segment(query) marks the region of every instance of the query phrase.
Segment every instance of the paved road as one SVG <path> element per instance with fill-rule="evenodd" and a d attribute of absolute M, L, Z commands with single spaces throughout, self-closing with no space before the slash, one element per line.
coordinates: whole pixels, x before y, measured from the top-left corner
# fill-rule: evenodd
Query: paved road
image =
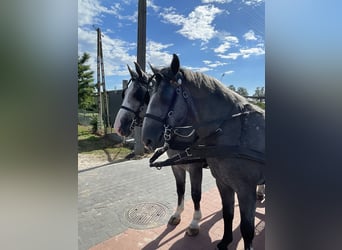
<path fill-rule="evenodd" d="M 166 221 L 173 211 L 176 205 L 177 198 L 175 181 L 170 167 L 166 167 L 159 171 L 148 166 L 148 159 L 141 159 L 102 166 L 79 172 L 78 177 L 78 240 L 80 250 L 85 250 L 127 230 L 128 226 L 125 221 L 124 214 L 128 207 L 143 202 L 156 202 L 162 204 L 168 208 L 169 215 L 166 216 Z M 202 188 L 203 192 L 211 189 L 216 186 L 214 178 L 210 175 L 210 170 L 204 168 Z M 189 181 L 187 181 L 185 200 L 190 200 L 191 198 Z"/>

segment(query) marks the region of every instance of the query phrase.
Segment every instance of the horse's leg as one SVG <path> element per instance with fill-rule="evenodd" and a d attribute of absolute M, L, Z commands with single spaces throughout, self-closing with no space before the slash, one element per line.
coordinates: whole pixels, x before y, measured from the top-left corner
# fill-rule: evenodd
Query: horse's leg
<path fill-rule="evenodd" d="M 254 236 L 255 225 L 254 224 L 255 219 L 256 201 L 256 187 L 253 188 L 237 193 L 239 204 L 241 221 L 240 226 L 241 233 L 244 241 L 244 249 L 247 250 L 253 250 L 252 243 Z"/>
<path fill-rule="evenodd" d="M 234 192 L 232 188 L 228 186 L 216 179 L 217 186 L 220 193 L 223 208 L 222 208 L 224 224 L 224 234 L 222 239 L 218 245 L 217 244 L 217 249 L 222 250 L 227 250 L 228 244 L 232 242 L 233 238 L 232 229 L 232 223 L 234 215 L 234 200 L 235 202 Z"/>
<path fill-rule="evenodd" d="M 262 201 L 265 197 L 265 184 L 261 184 L 263 185 L 259 185 L 258 184 L 256 193 L 257 197 L 257 200 Z"/>
<path fill-rule="evenodd" d="M 178 197 L 177 208 L 175 212 L 170 218 L 168 223 L 171 225 L 177 225 L 180 223 L 181 219 L 181 213 L 183 212 L 184 208 L 184 199 L 185 187 L 185 183 L 186 173 L 184 169 L 179 166 L 175 165 L 176 166 L 172 166 L 172 170 L 175 177 Z"/>
<path fill-rule="evenodd" d="M 189 172 L 191 184 L 191 192 L 192 198 L 194 205 L 194 211 L 193 218 L 188 228 L 187 229 L 187 235 L 192 236 L 196 236 L 199 232 L 199 223 L 202 217 L 201 211 L 200 208 L 201 192 L 202 178 L 202 170 L 203 168 L 202 163 L 194 163 L 189 166 Z"/>

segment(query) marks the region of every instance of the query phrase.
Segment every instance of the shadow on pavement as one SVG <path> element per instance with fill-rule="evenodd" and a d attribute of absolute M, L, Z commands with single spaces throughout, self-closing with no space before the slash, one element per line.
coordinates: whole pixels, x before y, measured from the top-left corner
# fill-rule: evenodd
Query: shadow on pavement
<path fill-rule="evenodd" d="M 213 247 L 211 239 L 209 235 L 209 229 L 218 221 L 222 218 L 222 214 L 220 210 L 214 213 L 205 217 L 201 220 L 205 220 L 211 217 L 213 217 L 200 225 L 200 232 L 196 237 L 191 237 L 186 235 L 186 229 L 182 230 L 178 233 L 174 235 L 170 238 L 167 238 L 167 235 L 177 227 L 168 225 L 166 229 L 156 239 L 145 246 L 142 250 L 154 250 L 159 248 L 171 241 L 173 239 L 181 234 L 184 234 L 184 237 L 173 244 L 169 249 L 174 250 L 181 250 L 188 249 L 186 250 L 195 249 L 210 249 Z"/>

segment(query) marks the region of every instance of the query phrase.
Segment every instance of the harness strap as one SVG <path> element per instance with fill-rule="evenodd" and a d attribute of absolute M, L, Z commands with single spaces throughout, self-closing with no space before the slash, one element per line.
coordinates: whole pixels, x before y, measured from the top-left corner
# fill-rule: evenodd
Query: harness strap
<path fill-rule="evenodd" d="M 195 157 L 199 157 L 199 156 L 203 158 L 218 157 L 241 158 L 256 161 L 261 163 L 265 163 L 265 157 L 264 153 L 251 149 L 245 148 L 238 146 L 231 146 L 227 145 L 217 146 L 211 146 L 199 145 L 188 149 L 188 153 Z"/>
<path fill-rule="evenodd" d="M 215 157 L 241 158 L 258 162 L 264 164 L 265 162 L 265 157 L 264 153 L 258 151 L 245 148 L 242 148 L 238 146 L 229 146 L 225 145 L 219 146 L 212 146 L 198 145 L 196 146 L 187 148 L 187 149 L 175 155 L 164 161 L 154 162 L 159 156 L 150 159 L 150 167 L 155 167 L 159 169 L 164 166 L 176 165 L 187 164 L 195 162 L 201 162 L 206 163 L 206 158 Z"/>
<path fill-rule="evenodd" d="M 195 163 L 199 163 L 197 162 L 203 163 L 203 167 L 206 167 L 207 165 L 207 163 L 205 159 L 201 158 L 197 158 L 181 159 L 171 159 L 171 158 L 164 161 L 157 162 L 153 163 L 150 164 L 150 167 L 155 167 L 158 169 L 160 169 L 165 166 L 178 165 L 190 164 Z"/>
<path fill-rule="evenodd" d="M 150 118 L 159 122 L 163 123 L 164 125 L 164 120 L 166 120 L 159 117 L 149 113 L 147 113 L 146 112 L 145 117 Z"/>
<path fill-rule="evenodd" d="M 164 153 L 169 149 L 169 146 L 166 142 L 163 147 L 157 149 L 153 155 L 150 159 L 149 162 L 152 163 L 157 159 Z"/>

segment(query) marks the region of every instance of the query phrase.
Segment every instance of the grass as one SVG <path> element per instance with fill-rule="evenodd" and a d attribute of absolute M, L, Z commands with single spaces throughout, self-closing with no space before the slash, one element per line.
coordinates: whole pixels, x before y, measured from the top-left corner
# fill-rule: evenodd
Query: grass
<path fill-rule="evenodd" d="M 91 131 L 91 126 L 78 125 L 78 153 L 85 154 L 91 154 L 97 157 L 103 158 L 108 160 L 109 162 L 113 162 L 125 159 L 129 157 L 132 153 L 132 149 L 124 145 L 121 141 L 117 139 L 113 139 L 113 137 L 94 134 Z"/>
<path fill-rule="evenodd" d="M 265 110 L 265 103 L 263 102 L 257 102 L 256 105 L 257 105 L 263 109 Z"/>

